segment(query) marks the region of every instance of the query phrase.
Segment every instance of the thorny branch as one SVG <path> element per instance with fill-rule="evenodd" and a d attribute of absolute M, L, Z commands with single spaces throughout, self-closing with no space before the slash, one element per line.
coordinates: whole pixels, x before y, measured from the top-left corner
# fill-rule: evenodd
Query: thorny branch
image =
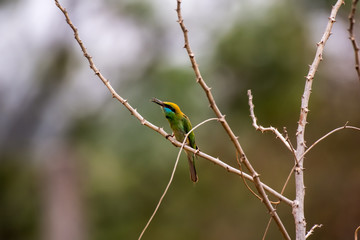
<path fill-rule="evenodd" d="M 71 21 L 66 9 L 61 6 L 57 0 L 55 0 L 55 4 L 64 14 L 66 21 L 73 31 L 74 36 L 80 47 L 91 68 L 108 89 L 114 98 L 121 102 L 140 123 L 154 130 L 166 138 L 174 145 L 185 149 L 224 168 L 229 172 L 236 174 L 254 182 L 261 196 L 265 196 L 264 200 L 266 207 L 272 209 L 270 212 L 277 223 L 285 238 L 290 239 L 286 231 L 282 230 L 282 224 L 264 191 L 265 190 L 284 202 L 292 206 L 295 219 L 302 214 L 296 216 L 297 211 L 293 210 L 301 208 L 301 198 L 297 197 L 295 201 L 292 201 L 282 195 L 283 191 L 279 193 L 261 182 L 259 176 L 252 167 L 244 153 L 238 140 L 225 119 L 225 115 L 222 115 L 216 104 L 211 92 L 211 88 L 208 87 L 201 76 L 195 57 L 190 48 L 188 37 L 188 31 L 185 26 L 181 14 L 181 0 L 177 0 L 177 5 L 178 21 L 184 34 L 185 47 L 187 51 L 198 82 L 204 90 L 207 96 L 211 106 L 223 127 L 230 137 L 242 159 L 252 175 L 251 176 L 239 170 L 228 165 L 220 160 L 200 151 L 197 151 L 188 146 L 184 146 L 174 138 L 169 136 L 163 129 L 151 123 L 145 119 L 138 113 L 136 109 L 132 108 L 128 101 L 117 94 L 109 82 L 100 72 L 96 67 L 91 57 L 87 51 L 79 36 L 78 31 Z M 305 152 L 305 147 L 304 134 L 308 109 L 308 103 L 311 91 L 312 82 L 316 71 L 321 60 L 323 49 L 328 38 L 337 13 L 343 1 L 338 0 L 331 13 L 327 27 L 321 40 L 318 44 L 317 51 L 314 60 L 306 77 L 306 83 L 302 100 L 300 117 L 297 134 L 297 149 L 296 155 L 300 162 L 295 165 L 296 167 L 297 176 L 302 175 L 303 158 L 308 151 L 321 141 L 331 134 L 345 128 L 360 130 L 359 128 L 345 125 L 330 132 L 318 140 L 309 148 Z M 283 136 L 274 128 L 265 128 L 257 125 L 255 115 L 252 116 L 254 127 L 261 131 L 271 131 L 275 133 L 287 147 L 291 150 L 290 144 Z M 354 24 L 355 6 L 358 0 L 353 0 L 353 4 L 352 11 L 349 17 L 350 21 L 350 26 L 349 31 L 351 36 Z M 356 44 L 355 39 L 350 38 L 353 43 L 357 61 L 357 71 L 360 79 L 358 59 L 358 53 L 359 49 Z M 298 223 L 303 225 L 304 232 L 306 225 L 304 217 L 303 220 L 296 223 L 298 237 Z M 303 176 L 301 176 L 302 181 L 296 180 L 296 185 L 302 182 L 303 187 Z M 305 236 L 308 237 L 309 233 L 314 229 L 315 225 Z"/>
<path fill-rule="evenodd" d="M 306 239 L 313 234 L 315 229 L 318 228 L 320 228 L 324 225 L 320 224 L 315 224 L 309 231 L 306 235 L 305 237 Z"/>
<path fill-rule="evenodd" d="M 316 141 L 306 150 L 301 158 L 304 156 L 314 147 L 320 142 L 328 137 L 334 133 L 341 130 L 346 129 L 350 129 L 360 131 L 360 128 L 352 126 L 347 126 L 348 122 L 346 122 L 344 126 L 339 127 L 329 132 L 320 138 Z M 281 194 L 283 194 L 285 189 L 296 166 L 296 163 L 293 168 L 291 170 L 283 187 L 280 193 Z M 313 233 L 316 228 L 318 228 L 322 227 L 321 223 L 320 225 L 314 225 L 306 235 L 305 238 L 307 238 Z M 265 238 L 271 222 L 272 218 L 270 218 L 265 231 L 262 239 L 264 240 Z"/>
<path fill-rule="evenodd" d="M 259 174 L 255 170 L 247 158 L 238 140 L 238 137 L 234 133 L 225 119 L 225 115 L 223 115 L 216 104 L 213 96 L 211 92 L 211 88 L 207 86 L 207 85 L 203 79 L 201 74 L 193 52 L 192 51 L 189 43 L 188 32 L 183 20 L 181 10 L 181 0 L 177 0 L 177 6 L 176 10 L 178 17 L 178 22 L 183 32 L 184 40 L 184 47 L 188 54 L 193 69 L 196 76 L 196 81 L 198 82 L 205 92 L 211 107 L 218 118 L 225 131 L 226 131 L 243 161 L 244 164 L 249 171 L 253 177 L 255 185 L 266 207 L 276 223 L 280 231 L 285 239 L 291 239 L 285 228 L 275 209 L 272 205 L 262 186 Z"/>
<path fill-rule="evenodd" d="M 295 179 L 296 197 L 294 203 L 293 210 L 293 214 L 295 222 L 296 228 L 296 239 L 301 240 L 305 240 L 306 230 L 306 224 L 304 212 L 304 204 L 305 190 L 303 169 L 303 159 L 306 147 L 305 142 L 305 128 L 307 121 L 307 117 L 309 110 L 308 106 L 311 93 L 312 85 L 315 74 L 318 68 L 319 64 L 322 59 L 322 56 L 325 44 L 329 37 L 330 36 L 332 27 L 335 22 L 335 18 L 339 9 L 344 2 L 341 0 L 337 0 L 336 4 L 332 8 L 330 15 L 329 20 L 323 35 L 319 43 L 317 43 L 317 50 L 313 62 L 310 67 L 309 71 L 306 77 L 304 92 L 301 99 L 301 105 L 300 116 L 299 118 L 297 132 L 296 131 L 297 139 L 296 158 L 298 161 L 295 168 Z"/>
<path fill-rule="evenodd" d="M 267 131 L 273 132 L 276 136 L 276 137 L 280 139 L 289 150 L 292 151 L 294 150 L 291 146 L 287 139 L 275 128 L 271 126 L 266 128 L 262 126 L 257 124 L 257 119 L 254 112 L 253 96 L 252 95 L 251 90 L 248 90 L 247 93 L 249 101 L 250 113 L 250 117 L 252 118 L 253 124 L 252 124 L 253 126 L 257 131 L 261 131 L 263 133 Z"/>
<path fill-rule="evenodd" d="M 90 67 L 105 85 L 108 89 L 114 98 L 116 99 L 126 107 L 134 117 L 138 119 L 142 125 L 146 126 L 153 130 L 157 132 L 167 139 L 174 145 L 180 148 L 182 144 L 173 137 L 169 136 L 169 135 L 164 129 L 157 126 L 153 124 L 148 121 L 131 106 L 126 99 L 122 98 L 113 88 L 110 83 L 100 72 L 95 65 L 91 57 L 88 53 L 86 49 L 79 36 L 77 28 L 73 24 L 65 8 L 62 7 L 58 1 L 59 0 L 54 0 L 57 7 L 61 10 L 65 17 L 66 21 L 72 30 L 73 30 L 74 36 L 80 47 L 86 59 L 88 60 Z M 185 144 L 184 149 L 193 153 L 207 160 L 208 160 L 232 173 L 242 176 L 251 181 L 254 182 L 254 178 L 248 174 L 244 173 L 233 167 L 223 162 L 219 158 L 215 158 L 207 154 L 200 151 L 198 151 L 186 145 Z M 266 191 L 275 196 L 275 197 L 291 206 L 293 205 L 293 201 L 283 196 L 276 191 L 271 188 L 263 183 L 260 184 Z"/>
<path fill-rule="evenodd" d="M 359 58 L 359 47 L 355 38 L 354 30 L 355 22 L 355 14 L 358 1 L 359 0 L 352 0 L 352 3 L 350 13 L 348 17 L 349 21 L 349 29 L 348 27 L 349 34 L 349 38 L 352 44 L 354 50 L 355 62 L 355 69 L 357 73 L 359 81 L 360 81 L 360 68 L 359 63 L 360 65 Z"/>

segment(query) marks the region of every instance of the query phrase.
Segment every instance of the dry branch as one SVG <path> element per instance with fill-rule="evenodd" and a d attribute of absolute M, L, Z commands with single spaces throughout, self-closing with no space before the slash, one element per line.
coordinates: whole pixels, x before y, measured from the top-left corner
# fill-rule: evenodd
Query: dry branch
<path fill-rule="evenodd" d="M 250 117 L 252 118 L 253 124 L 252 124 L 254 128 L 258 131 L 260 131 L 263 133 L 267 131 L 273 132 L 276 136 L 278 138 L 279 138 L 290 151 L 294 151 L 287 139 L 275 128 L 271 126 L 266 128 L 262 126 L 257 124 L 257 119 L 254 112 L 253 96 L 252 95 L 251 90 L 248 90 L 247 95 L 248 95 L 250 111 Z"/>
<path fill-rule="evenodd" d="M 322 37 L 319 43 L 317 43 L 317 50 L 313 62 L 310 67 L 309 71 L 306 77 L 304 92 L 301 99 L 301 107 L 297 130 L 296 134 L 297 136 L 297 140 L 296 157 L 298 161 L 295 168 L 295 178 L 296 198 L 294 202 L 293 211 L 294 218 L 296 227 L 296 239 L 300 240 L 304 240 L 306 235 L 306 224 L 304 212 L 304 202 L 305 190 L 303 168 L 303 162 L 306 145 L 305 144 L 305 128 L 307 121 L 307 117 L 309 110 L 308 106 L 311 93 L 312 85 L 315 74 L 318 68 L 319 64 L 322 59 L 322 56 L 325 44 L 329 37 L 330 36 L 332 27 L 335 22 L 335 18 L 339 9 L 344 2 L 342 0 L 338 0 L 332 8 L 328 22 L 326 28 Z"/>
<path fill-rule="evenodd" d="M 348 17 L 349 21 L 349 29 L 348 27 L 349 34 L 349 38 L 352 44 L 354 52 L 355 62 L 355 69 L 357 73 L 359 81 L 360 81 L 360 77 L 359 54 L 359 47 L 355 38 L 354 30 L 355 22 L 355 14 L 358 1 L 359 0 L 352 0 L 352 3 L 350 13 Z"/>
<path fill-rule="evenodd" d="M 62 7 L 58 1 L 59 0 L 54 0 L 57 7 L 61 10 L 65 17 L 66 21 L 72 30 L 73 30 L 74 36 L 80 47 L 86 59 L 88 60 L 90 67 L 105 85 L 108 89 L 114 98 L 124 105 L 130 112 L 133 116 L 139 120 L 142 125 L 146 126 L 155 131 L 170 141 L 174 146 L 181 147 L 182 143 L 178 142 L 175 138 L 170 136 L 164 129 L 157 126 L 153 124 L 148 121 L 131 106 L 126 99 L 122 98 L 113 88 L 110 83 L 100 72 L 95 65 L 91 57 L 88 53 L 86 49 L 79 36 L 77 28 L 73 24 L 65 8 Z M 223 162 L 218 158 L 215 158 L 203 152 L 197 151 L 187 145 L 183 148 L 223 168 L 229 172 L 242 176 L 251 181 L 254 182 L 253 177 L 236 169 L 227 164 Z M 261 186 L 269 193 L 275 196 L 275 197 L 291 206 L 293 202 L 265 184 L 261 183 Z"/>
<path fill-rule="evenodd" d="M 275 209 L 272 205 L 261 183 L 260 176 L 255 170 L 247 158 L 238 140 L 238 137 L 234 133 L 227 122 L 224 115 L 222 114 L 217 105 L 211 92 L 211 88 L 207 86 L 201 74 L 193 52 L 192 51 L 189 43 L 188 32 L 183 20 L 181 10 L 181 0 L 177 0 L 177 6 L 176 10 L 178 17 L 178 22 L 182 30 L 184 38 L 184 47 L 188 54 L 193 69 L 196 76 L 196 80 L 200 85 L 203 89 L 207 97 L 211 107 L 218 118 L 221 124 L 226 132 L 229 136 L 241 158 L 244 164 L 253 177 L 255 186 L 271 216 L 272 216 L 284 238 L 287 239 L 291 239 L 285 228 L 282 222 Z"/>
<path fill-rule="evenodd" d="M 358 226 L 355 231 L 354 236 L 354 240 L 358 240 L 358 231 L 360 230 L 360 226 Z"/>
<path fill-rule="evenodd" d="M 157 212 L 164 198 L 167 193 L 170 186 L 173 180 L 174 176 L 180 157 L 182 151 L 185 146 L 187 140 L 190 133 L 203 124 L 210 121 L 217 120 L 217 118 L 212 118 L 205 120 L 194 127 L 185 135 L 184 139 L 180 148 L 174 165 L 173 170 L 168 183 L 162 195 L 159 200 L 157 205 L 153 213 L 149 219 L 147 223 L 141 233 L 138 239 L 139 240 L 140 240 L 150 224 L 153 218 Z"/>
<path fill-rule="evenodd" d="M 311 145 L 304 153 L 302 157 L 306 155 L 311 149 L 321 141 L 323 140 L 332 134 L 338 131 L 345 129 L 351 129 L 355 130 L 360 131 L 360 128 L 352 126 L 348 126 L 347 123 L 344 126 L 337 128 L 329 132 L 322 137 L 320 138 Z"/>
<path fill-rule="evenodd" d="M 306 235 L 305 237 L 306 239 L 313 234 L 316 228 L 320 228 L 324 225 L 320 224 L 315 224 L 309 231 Z"/>

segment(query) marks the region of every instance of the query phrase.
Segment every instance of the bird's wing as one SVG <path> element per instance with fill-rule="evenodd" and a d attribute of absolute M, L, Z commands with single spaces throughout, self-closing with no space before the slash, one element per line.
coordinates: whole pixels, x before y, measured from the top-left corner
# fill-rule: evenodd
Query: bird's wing
<path fill-rule="evenodd" d="M 184 114 L 184 117 L 182 119 L 185 132 L 186 133 L 188 133 L 192 128 L 191 122 L 190 121 L 188 117 Z M 192 148 L 197 149 L 195 142 L 195 137 L 194 132 L 191 132 L 188 136 L 188 143 Z"/>

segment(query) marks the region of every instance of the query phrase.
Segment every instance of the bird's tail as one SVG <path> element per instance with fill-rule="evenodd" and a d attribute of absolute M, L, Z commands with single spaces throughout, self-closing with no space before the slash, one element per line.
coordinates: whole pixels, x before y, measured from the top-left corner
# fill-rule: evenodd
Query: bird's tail
<path fill-rule="evenodd" d="M 194 182 L 197 182 L 198 180 L 198 178 L 195 167 L 195 155 L 191 152 L 186 152 L 187 154 L 188 161 L 190 173 L 191 180 Z"/>

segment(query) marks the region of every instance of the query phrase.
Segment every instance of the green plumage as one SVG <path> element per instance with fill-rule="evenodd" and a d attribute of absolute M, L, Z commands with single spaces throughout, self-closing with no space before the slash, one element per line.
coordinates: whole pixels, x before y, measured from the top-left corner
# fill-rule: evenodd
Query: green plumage
<path fill-rule="evenodd" d="M 155 98 L 151 100 L 155 103 L 159 104 L 162 108 L 165 116 L 169 122 L 170 126 L 173 131 L 175 137 L 179 142 L 183 142 L 185 136 L 192 128 L 191 123 L 189 119 L 185 114 L 181 112 L 180 108 L 174 103 L 168 102 L 163 102 Z M 198 178 L 195 167 L 195 157 L 192 152 L 186 151 L 188 159 L 190 174 L 191 179 L 193 182 L 197 182 Z M 186 143 L 193 148 L 197 149 L 195 141 L 195 135 L 192 131 L 188 136 Z"/>

